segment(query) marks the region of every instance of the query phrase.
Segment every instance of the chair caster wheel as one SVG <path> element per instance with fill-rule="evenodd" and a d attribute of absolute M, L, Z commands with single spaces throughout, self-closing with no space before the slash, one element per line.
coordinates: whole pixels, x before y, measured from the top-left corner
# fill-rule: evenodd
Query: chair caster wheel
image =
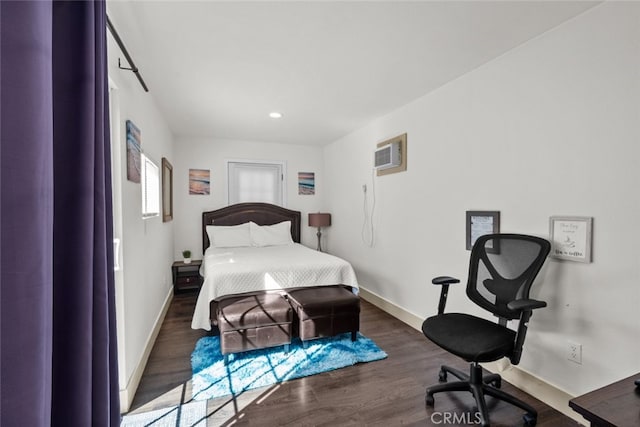
<path fill-rule="evenodd" d="M 537 422 L 537 416 L 536 416 L 529 414 L 524 414 L 523 417 L 524 424 L 522 425 L 525 427 L 532 427 L 536 426 Z"/>
<path fill-rule="evenodd" d="M 500 389 L 501 387 L 501 379 L 496 379 L 498 380 L 493 381 L 493 386 L 496 388 Z"/>
<path fill-rule="evenodd" d="M 440 370 L 438 377 L 440 383 L 443 383 L 447 381 L 447 372 L 443 370 Z"/>
<path fill-rule="evenodd" d="M 427 406 L 433 407 L 434 405 L 434 397 L 431 395 L 427 394 L 425 398 L 425 402 Z"/>

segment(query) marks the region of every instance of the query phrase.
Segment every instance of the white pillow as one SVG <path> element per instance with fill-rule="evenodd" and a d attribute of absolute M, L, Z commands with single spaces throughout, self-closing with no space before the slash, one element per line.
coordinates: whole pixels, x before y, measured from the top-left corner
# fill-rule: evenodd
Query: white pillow
<path fill-rule="evenodd" d="M 294 243 L 291 236 L 291 221 L 285 221 L 274 225 L 261 226 L 253 222 L 250 222 L 251 238 L 254 246 L 262 247 L 263 246 L 267 246 L 286 245 Z"/>
<path fill-rule="evenodd" d="M 227 247 L 243 247 L 252 246 L 252 242 L 249 223 L 245 223 L 234 226 L 218 226 L 212 225 L 206 226 L 206 230 L 210 243 L 210 247 L 222 248 Z"/>

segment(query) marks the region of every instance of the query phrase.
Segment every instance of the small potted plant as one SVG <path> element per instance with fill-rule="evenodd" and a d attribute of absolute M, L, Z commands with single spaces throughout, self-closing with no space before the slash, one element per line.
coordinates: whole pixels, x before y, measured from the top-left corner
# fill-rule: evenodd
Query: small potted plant
<path fill-rule="evenodd" d="M 191 251 L 189 250 L 185 250 L 183 251 L 182 252 L 183 257 L 183 261 L 185 264 L 189 264 L 191 261 Z"/>

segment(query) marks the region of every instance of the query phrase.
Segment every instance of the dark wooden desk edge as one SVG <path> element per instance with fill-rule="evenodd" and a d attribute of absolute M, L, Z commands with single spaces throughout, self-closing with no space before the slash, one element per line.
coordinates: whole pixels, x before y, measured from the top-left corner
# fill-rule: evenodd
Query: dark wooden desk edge
<path fill-rule="evenodd" d="M 569 406 L 576 412 L 582 416 L 585 420 L 589 421 L 591 426 L 606 427 L 619 427 L 612 424 L 603 419 L 597 415 L 582 407 L 575 403 L 573 399 L 569 401 Z"/>
<path fill-rule="evenodd" d="M 637 420 L 640 416 L 640 393 L 635 386 L 634 381 L 640 378 L 640 372 L 624 379 L 574 398 L 569 401 L 569 406 L 576 412 L 581 415 L 594 426 L 603 427 L 616 427 L 624 425 L 635 425 L 633 424 L 619 424 L 628 421 L 634 422 L 631 417 L 635 418 L 636 425 L 640 425 Z M 601 406 L 606 404 L 611 401 L 615 401 L 621 404 L 620 396 L 627 398 L 630 402 L 636 404 L 627 411 L 614 411 L 613 417 L 606 413 L 597 413 Z M 635 411 L 629 410 L 635 408 Z M 622 420 L 621 417 L 627 417 Z"/>

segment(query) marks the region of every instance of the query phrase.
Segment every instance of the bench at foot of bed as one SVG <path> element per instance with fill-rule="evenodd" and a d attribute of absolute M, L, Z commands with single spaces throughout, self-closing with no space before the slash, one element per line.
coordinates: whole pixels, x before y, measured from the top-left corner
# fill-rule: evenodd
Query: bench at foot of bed
<path fill-rule="evenodd" d="M 325 286 L 321 287 L 300 288 L 288 291 L 288 298 L 297 315 L 294 324 L 294 330 L 303 342 L 309 340 L 322 337 L 329 337 L 344 333 L 351 332 L 352 341 L 356 341 L 356 335 L 359 329 L 360 300 L 358 296 L 343 286 Z"/>
<path fill-rule="evenodd" d="M 216 311 L 218 327 L 220 331 L 220 346 L 226 362 L 228 354 L 241 352 L 249 350 L 285 345 L 287 350 L 291 342 L 292 330 L 292 321 L 293 315 L 291 306 L 284 296 L 278 293 L 263 293 L 251 295 L 231 297 L 220 300 Z"/>

